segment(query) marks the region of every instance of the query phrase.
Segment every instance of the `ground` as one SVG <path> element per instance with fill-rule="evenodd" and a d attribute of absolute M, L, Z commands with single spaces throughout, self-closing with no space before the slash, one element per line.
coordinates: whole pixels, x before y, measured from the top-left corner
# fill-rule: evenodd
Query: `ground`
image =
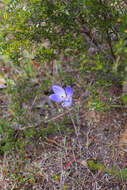
<path fill-rule="evenodd" d="M 3 190 L 49 190 L 95 190 L 127 190 L 127 163 L 126 142 L 126 110 L 119 100 L 119 93 L 121 90 L 119 86 L 111 85 L 108 89 L 108 95 L 104 96 L 104 87 L 98 87 L 98 90 L 101 96 L 102 100 L 106 102 L 109 96 L 113 97 L 112 104 L 108 103 L 106 109 L 93 109 L 94 105 L 91 98 L 90 89 L 93 84 L 93 74 L 92 77 L 88 74 L 87 79 L 83 86 L 79 79 L 73 83 L 72 88 L 74 89 L 73 104 L 74 108 L 64 109 L 61 106 L 49 101 L 48 96 L 50 95 L 44 94 L 42 99 L 45 103 L 38 104 L 38 97 L 33 100 L 32 103 L 31 113 L 34 113 L 34 106 L 37 107 L 42 118 L 41 122 L 37 123 L 37 129 L 42 135 L 34 135 L 34 138 L 24 138 L 21 134 L 24 128 L 18 128 L 14 127 L 15 133 L 15 139 L 22 138 L 22 143 L 21 147 L 15 147 L 9 154 L 5 151 L 0 154 L 0 164 L 1 168 L 0 173 L 0 188 Z M 9 101 L 11 101 L 10 96 L 5 94 L 3 89 L 0 90 L 0 108 L 1 106 L 0 116 L 6 119 L 7 122 L 11 114 L 9 111 Z M 41 108 L 47 103 L 47 110 Z M 50 130 L 46 131 L 47 127 L 51 128 L 51 132 Z M 77 73 L 77 80 L 80 77 Z M 39 129 L 43 127 L 43 131 Z M 52 130 L 52 125 L 55 129 Z M 1 142 L 1 147 L 4 146 Z"/>

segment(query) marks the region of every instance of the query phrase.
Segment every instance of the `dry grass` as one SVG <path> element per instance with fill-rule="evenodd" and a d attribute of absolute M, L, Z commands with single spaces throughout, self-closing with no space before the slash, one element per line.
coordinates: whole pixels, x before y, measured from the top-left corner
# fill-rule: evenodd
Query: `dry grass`
<path fill-rule="evenodd" d="M 40 135 L 35 134 L 34 138 L 23 138 L 21 135 L 22 131 L 16 129 L 15 137 L 22 138 L 23 147 L 19 148 L 14 148 L 8 155 L 5 151 L 1 154 L 0 169 L 0 188 L 3 190 L 55 190 L 100 190 L 127 190 L 127 176 L 122 174 L 122 169 L 126 169 L 127 165 L 126 151 L 123 155 L 119 145 L 120 145 L 126 142 L 126 125 L 125 128 L 125 132 L 122 134 L 124 130 L 124 125 L 126 118 L 125 109 L 117 108 L 113 108 L 108 111 L 97 111 L 88 109 L 90 92 L 84 93 L 86 86 L 82 87 L 78 82 L 78 88 L 74 86 L 75 94 L 73 103 L 79 107 L 78 113 L 71 110 L 70 111 L 61 109 L 61 113 L 56 113 L 52 116 L 48 118 L 44 124 L 44 129 L 48 128 L 49 125 L 52 121 L 54 126 L 54 131 L 49 133 L 43 134 L 43 130 L 41 131 L 43 121 L 38 128 L 37 126 L 37 131 L 39 131 Z M 46 109 L 51 113 L 51 109 L 56 110 L 56 106 L 54 105 Z M 1 115 L 5 115 L 8 109 L 6 108 L 2 110 Z M 37 98 L 32 101 L 36 105 Z M 1 98 L 3 97 L 3 93 L 1 91 Z M 100 92 L 103 94 L 103 88 Z M 5 103 L 8 100 L 4 100 Z"/>

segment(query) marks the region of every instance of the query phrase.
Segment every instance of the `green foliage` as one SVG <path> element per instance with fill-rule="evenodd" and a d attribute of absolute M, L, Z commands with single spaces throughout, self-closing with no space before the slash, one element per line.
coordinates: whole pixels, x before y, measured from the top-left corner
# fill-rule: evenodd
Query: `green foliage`
<path fill-rule="evenodd" d="M 118 179 L 120 180 L 121 179 L 125 181 L 127 180 L 127 169 L 124 169 L 124 168 L 120 170 L 120 171 L 116 169 L 113 167 L 112 169 L 106 168 L 105 170 L 108 174 L 113 175 Z"/>
<path fill-rule="evenodd" d="M 5 6 L 5 10 L 0 13 L 2 14 L 1 25 L 5 27 L 1 31 L 1 50 L 2 54 L 8 55 L 15 63 L 19 63 L 23 57 L 23 53 L 25 48 L 31 54 L 33 54 L 33 58 L 42 62 L 52 60 L 55 58 L 59 59 L 61 51 L 67 55 L 75 57 L 75 60 L 80 60 L 80 64 L 85 63 L 85 69 L 96 71 L 100 70 L 104 72 L 108 71 L 115 68 L 115 71 L 118 71 L 119 69 L 127 59 L 126 54 L 126 21 L 127 15 L 125 6 L 121 7 L 120 1 L 116 0 L 113 0 L 109 2 L 96 0 L 90 1 L 77 1 L 71 0 L 70 2 L 66 1 L 60 1 L 56 0 L 46 1 L 35 0 L 27 1 L 17 1 L 8 1 L 8 6 Z M 85 60 L 88 56 L 84 57 L 91 44 L 97 47 L 97 53 L 94 59 L 94 65 L 91 65 L 89 58 L 87 61 L 87 65 Z M 42 44 L 45 39 L 49 40 L 51 44 L 49 48 L 45 48 Z M 89 39 L 92 42 L 87 43 Z M 110 63 L 113 59 L 113 64 Z M 126 70 L 122 69 L 122 72 Z"/>
<path fill-rule="evenodd" d="M 108 110 L 100 95 L 97 88 L 100 87 L 104 87 L 105 91 L 108 89 L 113 82 L 112 77 L 117 75 L 121 80 L 126 80 L 127 68 L 127 42 L 126 38 L 127 34 L 127 6 L 121 5 L 121 1 L 117 0 L 106 1 L 102 0 L 85 0 L 60 0 L 17 0 L 13 1 L 11 0 L 3 1 L 4 6 L 0 13 L 0 61 L 8 67 L 11 68 L 11 72 L 10 76 L 6 76 L 8 85 L 8 88 L 5 93 L 9 94 L 11 100 L 9 104 L 10 111 L 13 117 L 8 122 L 11 126 L 16 124 L 22 127 L 31 128 L 24 131 L 24 135 L 32 137 L 37 133 L 34 129 L 36 122 L 35 118 L 31 111 L 30 106 L 35 98 L 45 94 L 45 92 L 49 93 L 49 89 L 53 82 L 58 82 L 73 86 L 78 79 L 73 73 L 69 72 L 68 68 L 76 69 L 81 73 L 82 81 L 82 86 L 84 83 L 84 72 L 90 73 L 96 77 L 95 85 L 89 88 L 90 92 L 89 103 L 90 108 L 98 110 Z M 43 132 L 45 134 L 51 133 L 53 130 L 57 130 L 55 126 L 50 124 Z M 53 68 L 54 60 L 57 66 L 57 76 L 53 76 Z M 12 137 L 12 142 L 14 142 L 13 135 L 7 129 L 7 133 Z M 89 55 L 89 51 L 92 46 L 94 52 Z M 65 126 L 63 123 L 62 128 L 65 132 Z M 47 39 L 49 44 L 47 45 Z M 40 81 L 40 76 L 42 77 Z"/>
<path fill-rule="evenodd" d="M 127 180 L 127 169 L 124 169 L 124 168 L 119 171 L 119 170 L 113 167 L 111 169 L 106 167 L 106 169 L 101 163 L 96 161 L 91 160 L 89 161 L 88 162 L 88 166 L 89 166 L 91 171 L 96 171 L 96 170 L 100 172 L 103 171 L 104 171 L 108 174 L 110 175 L 114 175 L 116 178 L 120 180 L 120 179 L 125 180 Z"/>
<path fill-rule="evenodd" d="M 123 103 L 127 104 L 127 95 L 126 94 L 121 96 L 121 101 L 122 99 Z"/>
<path fill-rule="evenodd" d="M 95 163 L 97 162 L 91 160 L 87 162 L 89 163 L 88 164 L 90 168 L 90 169 L 94 171 L 95 170 L 101 171 L 105 168 L 104 167 L 100 162 Z"/>
<path fill-rule="evenodd" d="M 15 134 L 14 130 L 11 129 L 9 125 L 10 124 L 5 123 L 7 122 L 1 119 L 0 122 L 0 132 L 2 139 L 2 141 L 0 143 L 0 153 L 3 153 L 4 151 L 6 152 L 10 152 L 10 150 L 12 150 L 14 146 L 14 140 L 15 142 L 14 132 Z"/>

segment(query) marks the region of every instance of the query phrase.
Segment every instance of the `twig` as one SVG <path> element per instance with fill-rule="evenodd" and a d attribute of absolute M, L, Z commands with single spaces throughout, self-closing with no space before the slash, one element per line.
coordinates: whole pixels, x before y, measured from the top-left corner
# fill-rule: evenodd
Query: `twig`
<path fill-rule="evenodd" d="M 121 105 L 117 104 L 113 104 L 108 107 L 113 108 L 119 108 L 126 109 L 127 107 L 127 105 Z"/>
<path fill-rule="evenodd" d="M 84 27 L 80 30 L 82 34 L 86 34 L 89 38 L 91 41 L 92 42 L 94 43 L 96 47 L 99 47 L 99 43 L 98 42 L 93 35 L 93 34 L 86 26 L 82 26 Z"/>
<path fill-rule="evenodd" d="M 46 123 L 50 123 L 48 122 L 53 121 L 59 118 L 60 118 L 68 113 L 72 112 L 73 113 L 74 112 L 73 108 L 68 108 L 70 109 L 60 114 L 56 115 L 56 116 L 51 118 L 47 120 L 43 120 L 40 122 Z M 123 109 L 127 109 L 127 105 L 111 104 L 113 105 L 108 105 L 110 109 L 111 108 L 118 108 L 121 109 L 119 108 Z M 20 131 L 25 130 L 29 128 L 34 128 L 38 126 L 38 123 L 37 125 L 28 127 L 18 127 L 20 126 L 16 127 L 17 126 L 13 127 L 11 127 L 15 130 L 19 130 Z M 83 114 L 79 117 L 82 118 L 83 118 L 85 114 Z M 83 108 L 87 110 L 90 108 L 88 107 Z M 79 107 L 83 107 L 82 106 L 83 103 L 79 105 Z M 76 127 L 74 123 L 72 122 L 74 126 L 75 127 Z M 77 134 L 78 132 L 76 128 Z"/>
<path fill-rule="evenodd" d="M 89 26 L 89 25 L 85 19 L 84 20 L 84 16 L 83 18 L 81 13 L 80 15 L 81 11 L 82 10 L 79 10 L 79 14 L 80 14 L 78 21 L 82 26 L 82 29 L 81 27 L 80 31 L 84 38 L 84 34 L 89 37 L 89 38 L 94 45 L 99 48 L 99 44 L 100 44 L 98 41 L 98 39 L 96 39 L 92 31 L 88 29 L 90 28 L 86 27 Z"/>
<path fill-rule="evenodd" d="M 35 97 L 31 105 L 31 109 L 30 107 L 31 110 L 36 101 L 38 96 L 35 96 Z"/>
<path fill-rule="evenodd" d="M 88 132 L 86 134 L 86 140 L 87 138 L 86 145 L 88 151 L 89 141 L 89 136 L 90 130 L 88 130 Z"/>
<path fill-rule="evenodd" d="M 107 36 L 107 41 L 110 49 L 111 55 L 114 60 L 116 60 L 115 54 L 114 54 L 112 46 L 111 39 L 109 34 L 108 29 L 106 30 Z"/>
<path fill-rule="evenodd" d="M 47 120 L 43 120 L 44 123 L 48 123 L 49 122 L 57 119 L 63 116 L 73 110 L 71 107 L 70 109 L 54 117 Z"/>
<path fill-rule="evenodd" d="M 78 155 L 73 157 L 70 162 L 65 165 L 65 169 L 68 169 L 74 161 L 76 161 L 81 155 L 80 154 Z"/>

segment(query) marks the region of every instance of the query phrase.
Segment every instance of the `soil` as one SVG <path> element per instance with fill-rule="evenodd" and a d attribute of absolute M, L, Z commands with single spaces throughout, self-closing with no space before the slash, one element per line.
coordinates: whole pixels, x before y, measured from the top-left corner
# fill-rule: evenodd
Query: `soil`
<path fill-rule="evenodd" d="M 18 150 L 13 150 L 13 154 L 8 154 L 5 152 L 1 155 L 0 164 L 1 168 L 0 173 L 0 188 L 3 190 L 46 190 L 88 190 L 126 190 L 127 188 L 127 146 L 127 118 L 126 109 L 121 106 L 117 107 L 110 107 L 110 110 L 106 111 L 100 111 L 89 109 L 87 109 L 89 102 L 87 99 L 89 96 L 89 92 L 83 92 L 85 87 L 83 88 L 76 83 L 73 103 L 79 106 L 78 118 L 74 117 L 72 121 L 66 122 L 65 125 L 69 132 L 59 130 L 59 132 L 54 132 L 42 138 L 35 137 L 31 142 L 27 139 L 24 140 L 24 149 L 22 153 Z M 9 116 L 8 103 L 7 97 L 5 97 L 2 89 L 0 92 L 0 104 L 1 108 L 0 115 L 5 116 L 6 120 Z M 46 127 L 52 120 L 57 126 L 57 122 L 62 128 L 62 119 L 63 115 L 69 118 L 69 114 L 62 110 L 62 115 L 57 114 L 45 122 Z M 122 89 L 116 90 L 109 88 L 109 93 L 113 95 L 114 101 L 118 99 L 118 92 Z M 76 95 L 80 92 L 80 98 Z M 73 115 L 72 109 L 70 112 Z M 23 159 L 21 159 L 21 153 L 22 155 Z"/>

